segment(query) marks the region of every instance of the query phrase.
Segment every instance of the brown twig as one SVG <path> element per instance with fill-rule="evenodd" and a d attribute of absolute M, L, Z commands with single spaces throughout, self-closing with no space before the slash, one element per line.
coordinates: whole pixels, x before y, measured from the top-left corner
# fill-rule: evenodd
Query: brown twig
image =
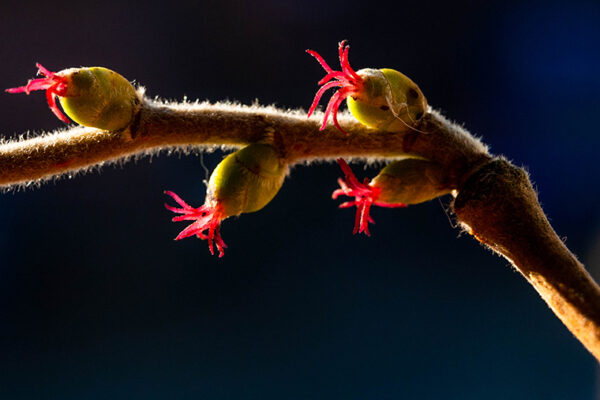
<path fill-rule="evenodd" d="M 352 134 L 346 135 L 331 127 L 319 132 L 321 113 L 308 120 L 303 112 L 278 110 L 272 107 L 244 106 L 220 103 L 214 104 L 207 103 L 175 105 L 145 102 L 133 122 L 125 130 L 111 132 L 90 128 L 79 127 L 22 141 L 0 144 L 0 186 L 9 187 L 13 185 L 50 178 L 108 161 L 118 160 L 133 155 L 168 148 L 206 147 L 215 146 L 238 147 L 260 141 L 276 145 L 290 164 L 319 160 L 334 160 L 339 157 L 352 157 L 366 159 L 392 159 L 408 154 L 420 155 L 452 169 L 449 173 L 449 184 L 457 185 L 466 168 L 487 156 L 487 148 L 461 128 L 450 123 L 436 112 L 430 112 L 418 128 L 431 134 L 422 134 L 409 128 L 402 132 L 393 134 L 366 128 L 348 115 L 341 115 L 340 120 Z"/>
<path fill-rule="evenodd" d="M 392 159 L 408 155 L 419 156 L 437 163 L 445 173 L 437 177 L 439 186 L 458 193 L 454 206 L 459 222 L 480 241 L 508 259 L 523 274 L 562 321 L 595 357 L 600 360 L 600 289 L 553 231 L 542 211 L 526 174 L 503 159 L 490 156 L 484 144 L 431 109 L 416 126 L 397 133 L 378 131 L 366 128 L 348 116 L 340 115 L 340 121 L 348 132 L 347 136 L 332 127 L 320 133 L 320 114 L 308 120 L 304 113 L 267 107 L 224 104 L 162 104 L 144 100 L 139 112 L 127 128 L 111 132 L 88 128 L 78 127 L 25 140 L 0 144 L 0 187 L 9 188 L 33 182 L 38 182 L 107 162 L 168 148 L 208 147 L 214 146 L 239 147 L 256 142 L 265 142 L 276 146 L 289 164 L 349 157 L 371 160 Z"/>
<path fill-rule="evenodd" d="M 537 291 L 559 318 L 596 358 L 600 361 L 600 289 L 579 261 L 568 249 L 553 230 L 540 206 L 535 192 L 526 173 L 503 159 L 497 158 L 477 170 L 463 185 L 454 203 L 454 210 L 459 220 L 468 232 L 472 234 L 481 242 L 510 261 Z"/>

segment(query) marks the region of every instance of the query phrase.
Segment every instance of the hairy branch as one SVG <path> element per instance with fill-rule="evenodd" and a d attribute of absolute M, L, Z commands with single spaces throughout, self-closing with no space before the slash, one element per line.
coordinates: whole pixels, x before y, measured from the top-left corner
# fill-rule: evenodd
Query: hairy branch
<path fill-rule="evenodd" d="M 473 174 L 464 184 L 454 203 L 454 211 L 465 228 L 480 241 L 509 260 L 538 292 L 554 312 L 572 332 L 596 358 L 600 361 L 600 289 L 582 265 L 563 243 L 552 228 L 540 206 L 535 192 L 526 173 L 503 159 L 499 158 L 488 163 Z"/>
<path fill-rule="evenodd" d="M 347 136 L 332 127 L 319 132 L 321 113 L 308 120 L 303 112 L 285 111 L 270 107 L 202 103 L 177 105 L 153 103 L 146 100 L 131 124 L 123 130 L 110 132 L 91 128 L 78 127 L 32 139 L 5 143 L 0 146 L 0 187 L 50 178 L 56 175 L 74 171 L 107 161 L 117 160 L 132 155 L 173 147 L 186 148 L 192 146 L 200 147 L 217 146 L 239 147 L 256 142 L 270 143 L 277 147 L 291 165 L 313 160 L 334 160 L 339 157 L 351 157 L 367 159 L 392 159 L 408 154 L 419 155 L 451 168 L 448 185 L 456 185 L 469 167 L 488 155 L 486 147 L 459 127 L 450 123 L 435 111 L 427 115 L 417 129 L 426 133 L 409 128 L 404 132 L 392 134 L 367 128 L 348 115 L 339 117 L 351 134 Z"/>
<path fill-rule="evenodd" d="M 526 174 L 503 159 L 490 156 L 485 145 L 461 128 L 431 110 L 413 127 L 398 133 L 391 133 L 367 128 L 347 115 L 340 115 L 340 121 L 349 134 L 345 135 L 330 127 L 323 132 L 319 131 L 321 115 L 308 119 L 300 111 L 285 111 L 270 107 L 223 104 L 162 104 L 144 99 L 131 124 L 120 132 L 78 127 L 25 140 L 0 144 L 0 186 L 5 188 L 30 182 L 37 182 L 104 163 L 167 148 L 180 148 L 222 146 L 234 148 L 257 142 L 268 143 L 276 147 L 290 165 L 315 160 L 331 160 L 341 157 L 377 160 L 400 158 L 407 155 L 423 157 L 439 165 L 444 173 L 436 178 L 438 186 L 458 193 L 454 206 L 458 219 L 477 239 L 508 259 L 523 274 L 562 321 L 595 357 L 600 360 L 600 290 L 584 268 L 562 243 L 547 221 Z"/>

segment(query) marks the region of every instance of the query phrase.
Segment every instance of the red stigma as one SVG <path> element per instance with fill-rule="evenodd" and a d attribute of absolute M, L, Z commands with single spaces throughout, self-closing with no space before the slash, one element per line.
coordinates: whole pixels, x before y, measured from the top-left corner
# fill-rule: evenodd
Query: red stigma
<path fill-rule="evenodd" d="M 32 79 L 28 81 L 27 85 L 19 87 L 6 89 L 6 92 L 13 93 L 25 93 L 29 95 L 31 91 L 46 90 L 46 96 L 48 104 L 53 113 L 61 120 L 66 123 L 70 123 L 69 119 L 61 112 L 56 102 L 56 96 L 65 96 L 67 91 L 67 79 L 52 72 L 45 68 L 41 64 L 37 63 L 38 75 L 42 74 L 45 78 Z"/>
<path fill-rule="evenodd" d="M 309 118 L 315 110 L 322 96 L 328 89 L 336 87 L 338 88 L 334 93 L 328 103 L 326 108 L 322 126 L 319 130 L 324 130 L 330 115 L 332 115 L 333 122 L 337 129 L 346 134 L 349 134 L 343 130 L 339 124 L 337 118 L 337 113 L 342 102 L 348 97 L 362 90 L 363 86 L 362 78 L 351 68 L 348 59 L 349 46 L 346 45 L 346 41 L 339 42 L 339 58 L 341 67 L 341 71 L 334 71 L 317 52 L 310 50 L 305 51 L 313 56 L 328 73 L 317 83 L 321 86 L 317 92 L 308 113 Z"/>
<path fill-rule="evenodd" d="M 369 185 L 370 179 L 366 177 L 362 183 L 357 179 L 350 167 L 343 158 L 338 158 L 338 162 L 345 176 L 345 179 L 339 178 L 338 182 L 341 187 L 333 192 L 332 197 L 334 199 L 341 195 L 354 197 L 354 201 L 350 201 L 340 204 L 339 208 L 347 208 L 355 206 L 357 207 L 355 219 L 354 234 L 364 232 L 368 237 L 370 235 L 368 223 L 374 223 L 374 221 L 370 216 L 370 209 L 372 205 L 389 208 L 406 207 L 404 203 L 388 203 L 377 201 L 381 193 L 382 188 Z"/>
<path fill-rule="evenodd" d="M 224 218 L 221 207 L 206 204 L 198 208 L 194 208 L 190 206 L 177 195 L 169 190 L 164 193 L 172 197 L 182 208 L 173 207 L 165 204 L 166 208 L 171 211 L 183 215 L 172 218 L 172 221 L 176 221 L 193 220 L 194 222 L 178 234 L 175 240 L 179 240 L 194 235 L 203 240 L 207 240 L 209 248 L 211 254 L 214 255 L 214 246 L 215 244 L 219 252 L 219 257 L 224 256 L 224 250 L 227 246 L 222 239 L 220 233 L 220 223 Z"/>

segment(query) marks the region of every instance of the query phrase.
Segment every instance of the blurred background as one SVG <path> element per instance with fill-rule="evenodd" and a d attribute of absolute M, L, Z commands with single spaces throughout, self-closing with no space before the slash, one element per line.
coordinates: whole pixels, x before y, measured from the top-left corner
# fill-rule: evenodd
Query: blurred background
<path fill-rule="evenodd" d="M 172 241 L 185 224 L 170 222 L 171 213 L 164 209 L 165 189 L 173 190 L 196 207 L 204 201 L 204 174 L 199 156 L 160 156 L 46 184 L 42 188 L 0 194 L 0 397 L 14 399 L 198 399 L 296 399 L 319 398 L 370 399 L 598 399 L 597 364 L 520 275 L 501 259 L 452 227 L 445 212 L 450 198 L 404 209 L 375 209 L 372 237 L 352 236 L 353 210 L 340 210 L 330 196 L 341 173 L 333 163 L 296 167 L 273 202 L 262 211 L 226 221 L 221 231 L 229 248 L 222 260 L 210 255 L 205 242 L 193 239 Z M 598 164 L 600 97 L 600 4 L 596 1 L 469 2 L 289 1 L 107 2 L 0 2 L 0 88 L 20 86 L 35 74 L 35 61 L 53 70 L 76 66 L 106 66 L 147 87 L 149 97 L 232 100 L 308 109 L 324 70 L 303 50 L 313 48 L 334 64 L 337 42 L 348 38 L 352 67 L 394 67 L 418 82 L 430 103 L 483 138 L 492 151 L 528 168 L 552 225 L 598 280 L 600 276 L 600 168 Z M 64 127 L 49 110 L 41 93 L 29 96 L 0 93 L 1 135 L 7 139 L 28 131 L 33 134 Z M 203 157 L 211 171 L 224 154 L 219 151 Z M 378 170 L 354 167 L 359 177 L 374 176 Z"/>

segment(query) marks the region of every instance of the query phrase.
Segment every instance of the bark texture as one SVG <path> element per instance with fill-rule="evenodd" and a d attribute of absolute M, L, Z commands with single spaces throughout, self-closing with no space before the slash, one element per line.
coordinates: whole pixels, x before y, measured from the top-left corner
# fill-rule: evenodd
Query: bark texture
<path fill-rule="evenodd" d="M 466 230 L 482 243 L 509 260 L 536 290 L 566 326 L 599 361 L 600 359 L 600 289 L 583 266 L 564 244 L 552 228 L 542 209 L 526 172 L 502 158 L 496 158 L 478 169 L 463 184 L 454 203 L 454 211 Z"/>

